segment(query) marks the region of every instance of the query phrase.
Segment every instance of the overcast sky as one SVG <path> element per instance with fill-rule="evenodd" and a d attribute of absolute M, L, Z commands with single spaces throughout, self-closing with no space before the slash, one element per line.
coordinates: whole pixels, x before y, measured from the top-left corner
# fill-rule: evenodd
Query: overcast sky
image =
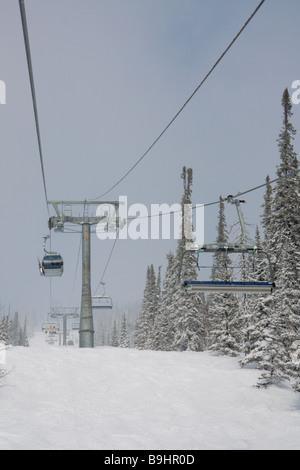
<path fill-rule="evenodd" d="M 97 0 L 25 0 L 44 159 L 46 183 L 49 199 L 93 199 L 105 192 L 128 171 L 152 143 L 198 85 L 257 6 L 258 0 Z M 141 203 L 150 209 L 151 203 L 179 203 L 183 192 L 180 176 L 183 166 L 192 167 L 194 172 L 193 203 L 206 203 L 264 183 L 267 174 L 275 178 L 279 155 L 276 141 L 282 125 L 281 95 L 286 87 L 293 93 L 292 82 L 300 79 L 299 58 L 299 28 L 300 0 L 267 0 L 219 65 L 162 138 L 127 178 L 104 198 L 112 200 L 127 195 L 129 205 Z M 0 105 L 1 166 L 0 171 L 0 198 L 1 220 L 0 243 L 0 303 L 13 311 L 46 315 L 50 307 L 50 280 L 39 276 L 37 259 L 43 255 L 42 236 L 48 233 L 48 216 L 44 193 L 18 0 L 0 0 L 0 79 L 6 83 L 6 105 Z M 166 267 L 166 253 L 176 248 L 176 240 L 118 240 L 105 276 L 106 292 L 120 305 L 140 300 L 143 294 L 147 264 Z M 63 277 L 52 281 L 52 306 L 80 306 L 81 290 L 81 257 L 75 277 L 80 238 L 79 233 L 65 234 L 52 232 L 52 249 L 60 252 L 64 258 L 65 270 Z M 101 241 L 93 234 L 92 247 L 92 287 L 93 293 L 100 280 L 113 244 L 112 240 Z M 248 203 L 244 210 L 247 221 L 254 226 L 259 223 L 264 189 L 248 194 Z M 205 242 L 214 241 L 218 207 L 213 206 L 205 210 Z M 294 105 L 293 125 L 300 131 L 300 105 Z M 232 206 L 225 210 L 231 224 L 236 218 Z M 295 136 L 295 149 L 298 154 L 300 137 Z"/>

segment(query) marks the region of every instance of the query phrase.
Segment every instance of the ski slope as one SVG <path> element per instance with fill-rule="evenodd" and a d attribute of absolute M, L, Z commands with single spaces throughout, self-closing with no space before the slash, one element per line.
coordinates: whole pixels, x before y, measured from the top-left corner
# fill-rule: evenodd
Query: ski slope
<path fill-rule="evenodd" d="M 6 370 L 12 371 L 1 380 L 0 395 L 0 450 L 66 450 L 71 449 L 98 450 L 200 450 L 237 449 L 300 449 L 300 399 L 288 385 L 262 390 L 253 387 L 259 372 L 252 369 L 241 369 L 236 358 L 220 357 L 208 353 L 144 351 L 107 347 L 91 349 L 53 346 L 46 344 L 41 333 L 32 338 L 30 348 L 15 347 L 6 352 Z"/>

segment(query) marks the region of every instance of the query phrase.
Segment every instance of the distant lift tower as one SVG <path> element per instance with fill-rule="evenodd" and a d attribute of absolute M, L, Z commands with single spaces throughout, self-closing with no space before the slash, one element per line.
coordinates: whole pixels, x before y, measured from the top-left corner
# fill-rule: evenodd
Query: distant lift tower
<path fill-rule="evenodd" d="M 94 333 L 91 288 L 91 245 L 90 240 L 91 230 L 91 226 L 107 220 L 107 231 L 111 225 L 115 230 L 119 223 L 119 219 L 116 215 L 120 206 L 118 201 L 93 201 L 85 200 L 83 201 L 48 201 L 48 204 L 52 204 L 56 214 L 57 215 L 49 218 L 49 230 L 53 228 L 57 232 L 64 232 L 67 224 L 76 224 L 82 226 L 82 292 L 80 317 L 79 348 L 94 348 Z M 97 206 L 96 215 L 89 215 L 89 208 Z M 81 212 L 84 215 L 74 215 Z M 115 221 L 111 224 L 111 219 Z"/>
<path fill-rule="evenodd" d="M 76 307 L 72 308 L 64 307 L 65 308 L 56 307 L 51 307 L 50 317 L 55 319 L 60 318 L 64 319 L 63 320 L 63 345 L 66 346 L 67 344 L 67 319 L 70 318 L 78 318 L 79 316 L 78 310 L 80 310 Z"/>

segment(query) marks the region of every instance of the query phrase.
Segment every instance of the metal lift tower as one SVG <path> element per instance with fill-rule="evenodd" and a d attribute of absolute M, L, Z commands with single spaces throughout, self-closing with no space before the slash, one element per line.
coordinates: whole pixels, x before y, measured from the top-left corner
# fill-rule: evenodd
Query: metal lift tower
<path fill-rule="evenodd" d="M 108 214 L 99 216 L 89 215 L 89 207 L 97 205 L 98 207 L 105 205 L 110 210 L 114 210 L 114 217 L 115 227 L 118 226 L 119 219 L 116 215 L 119 207 L 119 201 L 92 201 L 86 200 L 82 201 L 48 201 L 48 204 L 52 204 L 56 214 L 57 215 L 49 218 L 49 229 L 53 229 L 58 232 L 64 232 L 65 224 L 76 224 L 82 226 L 82 292 L 80 317 L 79 348 L 94 348 L 94 332 L 92 306 L 91 283 L 91 244 L 90 240 L 91 232 L 91 226 L 109 219 Z M 74 214 L 74 206 L 80 214 L 80 205 L 83 210 L 83 216 L 78 216 Z M 108 222 L 108 230 L 110 225 Z"/>
<path fill-rule="evenodd" d="M 66 346 L 67 344 L 67 319 L 70 318 L 78 318 L 79 316 L 78 310 L 80 310 L 76 307 L 72 308 L 64 307 L 65 308 L 57 307 L 51 307 L 50 318 L 55 318 L 53 319 L 62 318 L 63 320 L 63 345 Z"/>

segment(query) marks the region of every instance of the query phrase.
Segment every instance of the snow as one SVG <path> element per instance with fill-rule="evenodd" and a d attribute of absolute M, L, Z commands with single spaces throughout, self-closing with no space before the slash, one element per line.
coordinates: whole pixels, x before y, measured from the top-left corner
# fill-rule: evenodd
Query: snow
<path fill-rule="evenodd" d="M 300 398 L 288 384 L 264 390 L 253 387 L 260 373 L 254 369 L 240 369 L 237 358 L 217 356 L 210 353 L 146 351 L 108 347 L 89 349 L 48 345 L 41 334 L 37 334 L 32 338 L 30 348 L 14 347 L 6 351 L 6 371 L 11 371 L 1 380 L 0 395 L 0 450 L 7 450 L 161 450 L 223 450 L 257 449 L 300 450 Z"/>

